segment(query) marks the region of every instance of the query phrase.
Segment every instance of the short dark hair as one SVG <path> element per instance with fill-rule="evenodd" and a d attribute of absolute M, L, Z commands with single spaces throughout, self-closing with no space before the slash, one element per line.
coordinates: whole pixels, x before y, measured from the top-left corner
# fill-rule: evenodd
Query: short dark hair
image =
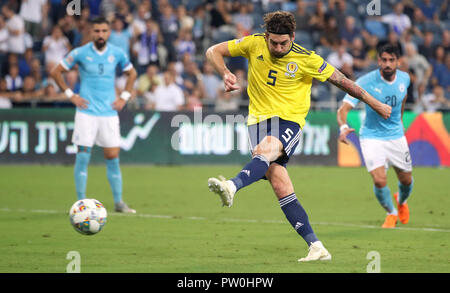
<path fill-rule="evenodd" d="M 294 15 L 290 12 L 284 11 L 276 11 L 274 12 L 266 13 L 263 17 L 264 23 L 263 28 L 265 26 L 266 32 L 276 34 L 288 34 L 292 36 L 296 29 L 296 23 Z"/>
<path fill-rule="evenodd" d="M 380 58 L 382 54 L 385 53 L 391 54 L 395 55 L 397 59 L 400 57 L 400 51 L 397 45 L 394 45 L 389 43 L 382 46 L 378 49 L 378 55 Z"/>
<path fill-rule="evenodd" d="M 97 24 L 101 24 L 106 23 L 104 24 L 110 25 L 109 21 L 103 16 L 98 16 L 94 18 L 91 22 L 92 25 Z"/>

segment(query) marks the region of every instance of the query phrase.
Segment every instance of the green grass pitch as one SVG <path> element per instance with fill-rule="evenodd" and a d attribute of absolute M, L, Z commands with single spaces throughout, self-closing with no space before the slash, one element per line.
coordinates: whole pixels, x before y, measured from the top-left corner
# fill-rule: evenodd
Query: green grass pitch
<path fill-rule="evenodd" d="M 124 182 L 124 200 L 139 213 L 135 215 L 121 215 L 113 212 L 113 202 L 106 176 L 105 165 L 89 166 L 88 195 L 101 201 L 109 212 L 107 224 L 99 234 L 92 236 L 80 235 L 69 224 L 68 209 L 76 200 L 74 189 L 72 166 L 14 166 L 2 165 L 0 169 L 0 273 L 11 272 L 65 273 L 70 260 L 66 256 L 71 250 L 80 253 L 81 273 L 296 273 L 316 272 L 365 273 L 372 259 L 366 257 L 373 251 L 379 252 L 379 266 L 382 273 L 450 272 L 450 168 L 414 168 L 415 185 L 410 200 L 411 220 L 407 225 L 398 224 L 396 229 L 380 229 L 385 214 L 373 195 L 371 179 L 364 168 L 313 167 L 292 166 L 288 168 L 300 201 L 307 211 L 314 230 L 333 256 L 330 262 L 298 263 L 297 259 L 307 254 L 307 246 L 288 223 L 267 181 L 260 181 L 240 191 L 237 195 L 232 208 L 221 207 L 219 198 L 207 190 L 207 178 L 221 174 L 229 178 L 240 170 L 240 166 L 121 166 Z M 391 168 L 388 173 L 388 183 L 392 192 L 398 190 L 394 172 Z"/>

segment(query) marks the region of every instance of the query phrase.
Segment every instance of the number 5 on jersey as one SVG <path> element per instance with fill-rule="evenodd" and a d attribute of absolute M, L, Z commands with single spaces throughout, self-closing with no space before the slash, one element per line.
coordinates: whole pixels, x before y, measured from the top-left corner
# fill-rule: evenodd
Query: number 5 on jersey
<path fill-rule="evenodd" d="M 271 81 L 267 81 L 267 84 L 274 86 L 275 86 L 276 81 L 276 77 L 277 71 L 273 70 L 270 70 L 268 74 L 268 78 L 272 80 Z"/>

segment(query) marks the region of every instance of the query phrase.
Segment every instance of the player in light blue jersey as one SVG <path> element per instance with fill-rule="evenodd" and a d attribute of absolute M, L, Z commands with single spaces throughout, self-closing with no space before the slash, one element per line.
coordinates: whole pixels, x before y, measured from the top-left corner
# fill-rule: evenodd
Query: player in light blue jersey
<path fill-rule="evenodd" d="M 119 163 L 120 143 L 120 129 L 118 111 L 122 110 L 129 98 L 136 78 L 136 72 L 126 54 L 119 48 L 107 42 L 110 34 L 109 22 L 101 16 L 92 21 L 92 31 L 93 41 L 71 51 L 52 71 L 51 75 L 70 101 L 76 106 L 75 123 L 72 142 L 78 146 L 74 170 L 76 190 L 78 199 L 86 198 L 87 171 L 93 145 L 95 144 L 103 148 L 107 167 L 107 176 L 114 198 L 116 212 L 136 213 L 136 211 L 130 208 L 122 201 L 122 177 Z M 81 82 L 80 95 L 75 94 L 66 84 L 62 74 L 75 66 L 77 64 Z M 120 97 L 116 97 L 115 87 L 116 69 L 118 65 L 127 76 L 125 90 L 121 93 Z"/>
<path fill-rule="evenodd" d="M 365 120 L 360 130 L 360 143 L 367 170 L 371 174 L 374 184 L 374 192 L 378 201 L 388 213 L 382 228 L 394 228 L 397 222 L 397 217 L 405 225 L 409 220 L 409 210 L 406 200 L 410 195 L 413 187 L 412 168 L 412 163 L 402 121 L 407 91 L 410 81 L 409 74 L 397 69 L 399 56 L 398 47 L 388 44 L 379 49 L 378 58 L 379 69 L 370 72 L 358 79 L 357 83 L 374 97 L 380 101 L 392 107 L 391 116 L 387 119 L 383 119 L 369 107 L 365 107 Z M 339 141 L 348 144 L 347 135 L 355 130 L 347 125 L 347 114 L 360 101 L 346 94 L 341 107 L 337 110 L 337 118 L 340 129 Z M 390 190 L 387 184 L 387 168 L 389 164 L 393 166 L 398 178 L 398 192 L 394 194 L 398 210 L 394 207 Z"/>

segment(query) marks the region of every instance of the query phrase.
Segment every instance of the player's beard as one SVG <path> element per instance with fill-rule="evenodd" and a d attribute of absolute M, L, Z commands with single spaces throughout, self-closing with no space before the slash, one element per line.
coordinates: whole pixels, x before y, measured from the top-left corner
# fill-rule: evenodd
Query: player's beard
<path fill-rule="evenodd" d="M 104 39 L 100 38 L 94 41 L 95 47 L 98 49 L 96 50 L 102 51 L 102 50 L 105 46 L 106 45 L 106 41 Z"/>
<path fill-rule="evenodd" d="M 396 70 L 391 68 L 383 68 L 381 71 L 382 74 L 384 79 L 389 81 L 392 80 L 393 75 L 395 74 Z"/>

